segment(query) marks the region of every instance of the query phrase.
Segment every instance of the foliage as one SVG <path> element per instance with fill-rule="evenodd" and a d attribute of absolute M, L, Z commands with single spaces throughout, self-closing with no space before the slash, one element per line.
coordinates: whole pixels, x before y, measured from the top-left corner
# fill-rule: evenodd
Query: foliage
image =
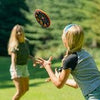
<path fill-rule="evenodd" d="M 8 0 L 0 0 L 0 36 L 1 34 L 0 39 L 0 55 L 7 55 L 7 45 L 10 34 L 12 27 L 16 24 L 22 24 L 20 25 L 30 24 L 30 21 L 25 17 L 25 13 L 23 14 L 24 11 L 28 12 L 29 10 L 28 6 L 25 4 L 24 0 L 10 0 L 8 3 Z"/>
<path fill-rule="evenodd" d="M 3 1 L 8 1 L 6 0 L 1 0 L 0 3 L 1 1 L 0 5 L 5 5 L 5 3 L 6 3 L 5 10 L 4 8 L 0 9 L 0 19 L 1 19 L 0 22 L 2 25 L 0 33 L 2 35 L 0 38 L 1 41 L 5 41 L 5 43 L 7 42 L 10 32 L 11 29 L 14 24 L 18 23 L 23 25 L 25 29 L 26 34 L 25 34 L 28 39 L 29 39 L 31 54 L 38 56 L 44 56 L 48 57 L 48 56 L 52 55 L 57 58 L 58 57 L 60 57 L 65 51 L 65 49 L 62 42 L 61 37 L 64 27 L 70 23 L 75 23 L 80 25 L 83 27 L 85 35 L 85 46 L 88 47 L 100 47 L 100 37 L 99 39 L 100 33 L 100 29 L 99 31 L 100 23 L 99 25 L 100 18 L 98 17 L 100 14 L 100 1 L 98 0 L 92 0 L 94 1 L 88 0 L 45 0 L 20 0 L 14 1 L 16 0 L 10 0 L 8 4 Z M 34 14 L 35 9 L 41 9 L 45 11 L 50 17 L 51 21 L 51 25 L 49 28 L 45 29 L 40 26 L 36 21 Z M 3 40 L 4 36 L 5 33 L 6 38 L 7 39 Z M 6 12 L 8 8 L 9 8 L 8 12 Z M 15 16 L 12 16 L 13 12 Z M 3 17 L 3 19 L 2 21 L 1 17 Z M 4 18 L 7 20 L 6 22 L 4 19 Z M 4 47 L 1 49 L 5 49 Z M 1 46 L 2 42 L 0 45 Z"/>

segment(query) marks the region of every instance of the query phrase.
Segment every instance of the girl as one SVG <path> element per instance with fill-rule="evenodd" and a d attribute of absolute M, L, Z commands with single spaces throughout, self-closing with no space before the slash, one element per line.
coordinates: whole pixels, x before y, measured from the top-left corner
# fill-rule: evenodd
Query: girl
<path fill-rule="evenodd" d="M 37 64 L 40 64 L 45 68 L 49 75 L 51 80 L 53 83 L 57 88 L 62 88 L 66 83 L 69 86 L 73 87 L 77 85 L 77 83 L 79 87 L 80 87 L 83 94 L 86 100 L 100 100 L 100 72 L 99 72 L 95 63 L 93 59 L 89 53 L 82 49 L 84 38 L 84 34 L 82 29 L 79 25 L 73 24 L 69 24 L 71 25 L 66 26 L 63 31 L 62 38 L 63 43 L 67 50 L 66 54 L 62 61 L 62 71 L 61 71 L 59 76 L 55 75 L 52 70 L 51 65 L 51 63 L 52 57 L 49 58 L 49 60 L 45 60 L 41 58 L 38 58 L 36 61 Z M 71 73 L 75 81 L 70 81 L 68 78 Z"/>
<path fill-rule="evenodd" d="M 29 49 L 25 40 L 24 31 L 22 27 L 23 26 L 17 25 L 16 24 L 12 30 L 8 45 L 8 53 L 11 57 L 11 64 L 10 69 L 11 79 L 12 79 L 17 91 L 16 92 L 12 99 L 13 100 L 18 100 L 28 91 L 29 87 L 29 74 L 27 66 L 27 62 L 29 57 L 32 58 L 33 58 L 33 57 L 29 55 Z"/>

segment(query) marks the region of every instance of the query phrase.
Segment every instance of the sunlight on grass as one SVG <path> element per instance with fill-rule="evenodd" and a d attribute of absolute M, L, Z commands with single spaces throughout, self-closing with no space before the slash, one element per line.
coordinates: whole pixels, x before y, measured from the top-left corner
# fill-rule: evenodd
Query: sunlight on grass
<path fill-rule="evenodd" d="M 47 83 L 46 84 L 45 80 L 48 76 L 47 71 L 46 73 L 45 69 L 40 69 L 38 66 L 35 68 L 32 67 L 32 62 L 29 61 L 30 80 L 30 86 L 29 86 L 30 88 L 28 92 L 20 99 L 23 100 L 84 100 L 84 98 L 81 93 L 80 89 L 74 89 L 70 87 L 66 86 L 63 87 L 63 89 L 57 89 L 51 82 Z M 14 85 L 11 80 L 10 77 L 9 69 L 10 63 L 10 58 L 4 57 L 0 57 L 0 74 L 1 72 L 0 79 L 0 100 L 11 100 L 12 97 L 16 91 Z M 96 62 L 97 66 L 99 69 L 100 71 L 100 63 L 99 59 L 100 57 L 99 50 L 93 50 L 89 49 L 88 51 L 91 53 L 94 58 Z M 60 67 L 61 65 L 61 60 L 53 60 L 52 63 L 53 70 L 56 67 Z M 70 78 L 72 78 L 71 75 Z"/>
<path fill-rule="evenodd" d="M 62 89 L 57 89 L 51 82 L 47 83 L 45 83 L 45 79 L 35 79 L 30 80 L 30 88 L 28 92 L 23 96 L 21 100 L 67 100 L 65 99 L 70 100 L 78 100 L 79 97 L 81 99 L 79 100 L 84 100 L 84 99 L 81 93 L 80 89 L 74 89 L 70 87 L 66 86 Z M 0 96 L 1 100 L 11 100 L 11 98 L 15 92 L 15 88 L 13 87 L 9 88 L 11 87 L 3 89 L 0 89 Z M 12 84 L 12 82 L 8 82 L 11 84 Z M 6 97 L 5 95 L 6 93 Z"/>

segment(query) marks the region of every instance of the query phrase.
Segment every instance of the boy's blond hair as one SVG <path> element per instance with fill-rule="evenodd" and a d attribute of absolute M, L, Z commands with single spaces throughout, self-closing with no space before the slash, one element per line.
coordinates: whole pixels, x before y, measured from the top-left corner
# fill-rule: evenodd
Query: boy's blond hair
<path fill-rule="evenodd" d="M 68 47 L 67 50 L 68 48 L 68 53 L 66 54 L 71 54 L 78 51 L 82 49 L 83 44 L 84 40 L 84 34 L 82 28 L 78 25 L 74 24 L 76 25 L 71 26 L 66 33 L 64 29 L 63 34 L 62 36 L 65 40 L 68 46 Z"/>

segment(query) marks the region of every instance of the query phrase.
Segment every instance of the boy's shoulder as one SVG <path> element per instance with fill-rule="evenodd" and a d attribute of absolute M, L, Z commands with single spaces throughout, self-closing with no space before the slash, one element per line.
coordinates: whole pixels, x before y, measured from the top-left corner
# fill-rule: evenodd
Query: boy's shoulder
<path fill-rule="evenodd" d="M 78 56 L 76 52 L 75 52 L 71 54 L 67 56 L 66 56 L 64 60 L 69 60 L 78 59 Z"/>

